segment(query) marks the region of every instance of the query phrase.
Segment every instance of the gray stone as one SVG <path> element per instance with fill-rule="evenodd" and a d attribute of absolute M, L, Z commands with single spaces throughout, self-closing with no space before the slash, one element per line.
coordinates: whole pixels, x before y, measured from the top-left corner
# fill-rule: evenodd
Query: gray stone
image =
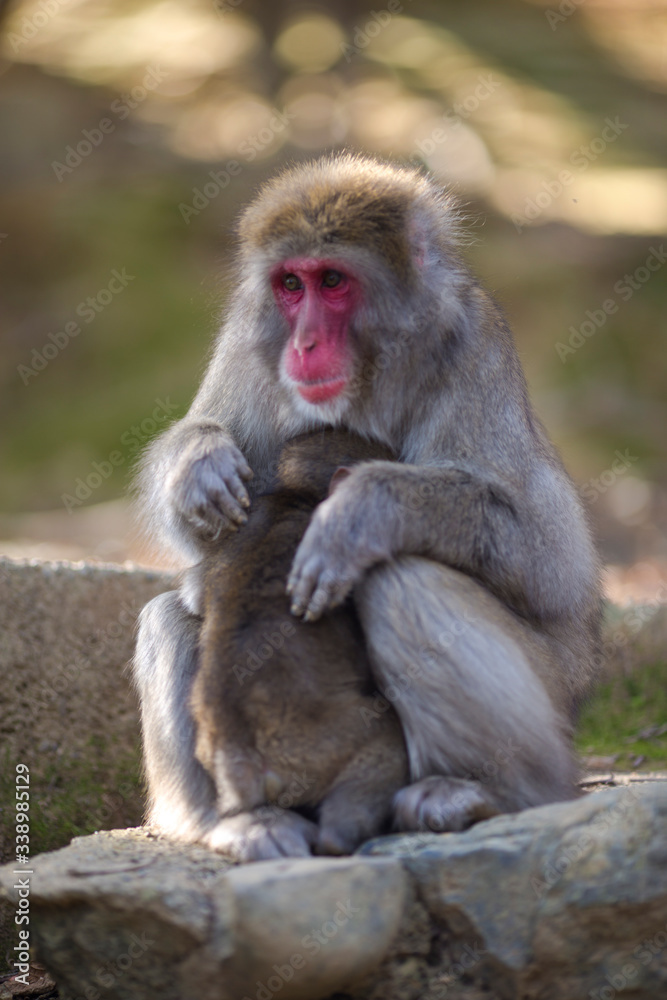
<path fill-rule="evenodd" d="M 0 671 L 4 680 L 0 690 L 0 739 L 9 749 L 12 760 L 35 763 L 37 744 L 46 741 L 41 756 L 54 752 L 54 748 L 66 756 L 87 746 L 91 735 L 108 735 L 124 741 L 137 738 L 138 726 L 135 704 L 124 669 L 132 654 L 137 613 L 147 601 L 170 586 L 170 575 L 128 567 L 64 563 L 17 562 L 0 558 Z"/>
<path fill-rule="evenodd" d="M 581 799 L 492 819 L 460 834 L 397 835 L 372 841 L 354 858 L 319 858 L 264 862 L 238 867 L 201 847 L 174 845 L 140 830 L 118 831 L 75 840 L 70 847 L 33 859 L 34 874 L 30 878 L 31 929 L 38 956 L 60 985 L 77 997 L 99 993 L 110 1000 L 215 1000 L 321 1000 L 335 996 L 363 1000 L 580 1000 L 610 1000 L 620 992 L 636 1000 L 656 1000 L 667 995 L 667 783 L 655 781 L 602 790 Z M 0 870 L 0 892 L 10 913 L 18 902 L 12 865 Z"/>
<path fill-rule="evenodd" d="M 59 985 L 79 997 L 97 991 L 111 1000 L 152 1000 L 156 998 L 267 999 L 277 993 L 285 1000 L 322 997 L 361 978 L 380 965 L 396 935 L 403 912 L 408 879 L 397 858 L 293 859 L 235 868 L 221 856 L 197 847 L 179 847 L 135 829 L 76 839 L 69 847 L 33 859 L 30 881 L 31 934 L 39 955 Z M 14 907 L 18 900 L 14 865 L 0 870 L 0 892 Z"/>
<path fill-rule="evenodd" d="M 552 1000 L 593 996 L 608 1000 L 622 988 L 635 1000 L 667 996 L 667 782 L 645 782 L 597 792 L 574 802 L 547 806 L 482 822 L 464 834 L 395 836 L 369 843 L 363 850 L 373 856 L 399 856 L 416 881 L 420 895 L 436 925 L 444 926 L 470 948 L 470 976 L 483 985 L 489 984 L 502 997 L 536 997 Z M 449 987 L 447 997 L 466 996 Z"/>

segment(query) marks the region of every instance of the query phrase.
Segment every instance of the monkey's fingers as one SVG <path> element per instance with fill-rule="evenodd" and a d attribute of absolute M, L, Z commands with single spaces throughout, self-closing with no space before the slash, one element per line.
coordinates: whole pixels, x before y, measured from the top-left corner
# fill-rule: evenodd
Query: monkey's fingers
<path fill-rule="evenodd" d="M 231 455 L 235 463 L 236 469 L 236 474 L 244 480 L 249 480 L 253 478 L 254 474 L 252 468 L 250 467 L 243 454 L 238 448 L 234 447 L 231 450 Z"/>
<path fill-rule="evenodd" d="M 228 490 L 239 504 L 246 508 L 250 507 L 250 499 L 247 491 L 239 475 L 234 474 L 227 480 L 226 485 Z M 249 476 L 252 477 L 252 471 Z"/>
<path fill-rule="evenodd" d="M 247 521 L 247 515 L 240 505 L 240 501 L 233 496 L 228 489 L 215 489 L 210 492 L 209 497 L 209 501 L 213 512 L 218 518 L 221 516 L 237 525 L 244 525 Z M 246 493 L 246 501 L 243 506 L 247 507 L 251 505 Z"/>
<path fill-rule="evenodd" d="M 318 556 L 311 557 L 301 566 L 298 553 L 287 582 L 287 592 L 292 598 L 290 613 L 298 617 L 303 616 L 310 606 L 312 598 L 318 587 L 318 582 L 323 569 L 322 559 Z"/>
<path fill-rule="evenodd" d="M 307 561 L 302 570 L 294 568 L 287 583 L 288 591 L 292 596 L 291 613 L 297 616 L 302 616 L 306 622 L 316 621 L 324 612 L 337 606 L 343 602 L 351 591 L 354 582 L 352 578 L 340 575 L 329 569 L 324 569 L 321 558 L 315 557 Z"/>
<path fill-rule="evenodd" d="M 318 620 L 324 611 L 333 609 L 344 601 L 352 586 L 352 582 L 340 580 L 324 573 L 310 601 L 303 619 L 308 622 Z"/>

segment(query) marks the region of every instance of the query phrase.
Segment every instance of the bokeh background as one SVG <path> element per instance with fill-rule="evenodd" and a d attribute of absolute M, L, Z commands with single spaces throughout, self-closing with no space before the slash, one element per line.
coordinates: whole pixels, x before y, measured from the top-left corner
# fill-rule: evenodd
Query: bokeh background
<path fill-rule="evenodd" d="M 342 147 L 423 164 L 458 194 L 468 218 L 470 264 L 500 301 L 515 332 L 536 404 L 588 503 L 605 561 L 608 592 L 616 599 L 657 600 L 667 564 L 666 384 L 667 242 L 667 4 L 659 0 L 331 0 L 29 0 L 3 4 L 0 76 L 0 324 L 1 330 L 0 553 L 161 563 L 162 555 L 139 547 L 132 535 L 126 497 L 133 463 L 149 438 L 188 409 L 224 304 L 236 213 L 266 177 L 285 163 Z"/>

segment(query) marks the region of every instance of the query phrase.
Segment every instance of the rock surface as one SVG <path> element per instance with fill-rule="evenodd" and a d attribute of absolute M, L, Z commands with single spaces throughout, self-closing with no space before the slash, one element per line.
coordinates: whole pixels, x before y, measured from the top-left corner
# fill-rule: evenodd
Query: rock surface
<path fill-rule="evenodd" d="M 118 831 L 75 840 L 69 847 L 34 859 L 30 879 L 31 931 L 39 959 L 73 996 L 114 1000 L 287 1000 L 515 1000 L 610 1000 L 621 992 L 634 1000 L 656 1000 L 667 995 L 667 782 L 645 782 L 596 792 L 582 799 L 491 819 L 462 834 L 395 835 L 370 842 L 354 858 L 293 860 L 232 867 L 223 857 L 198 847 L 178 847 L 139 830 Z M 13 865 L 0 870 L 0 891 L 11 913 L 19 902 Z"/>
<path fill-rule="evenodd" d="M 12 760 L 35 760 L 37 749 L 43 756 L 57 751 L 68 756 L 86 746 L 92 734 L 113 736 L 122 741 L 135 740 L 138 727 L 136 709 L 128 678 L 122 673 L 132 655 L 137 614 L 147 601 L 170 586 L 170 575 L 129 567 L 66 563 L 49 563 L 0 559 L 0 670 L 4 681 L 0 689 L 0 742 L 9 748 Z"/>

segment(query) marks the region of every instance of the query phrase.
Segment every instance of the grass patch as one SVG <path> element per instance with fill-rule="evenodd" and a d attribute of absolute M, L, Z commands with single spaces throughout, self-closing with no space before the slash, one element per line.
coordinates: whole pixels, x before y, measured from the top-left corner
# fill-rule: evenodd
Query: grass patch
<path fill-rule="evenodd" d="M 652 769 L 667 769 L 667 733 L 659 734 L 660 728 L 667 725 L 667 662 L 659 661 L 638 666 L 631 674 L 614 676 L 599 687 L 581 714 L 575 740 L 577 751 L 585 755 L 617 756 L 616 766 L 629 769 L 634 768 L 637 758 L 644 758 L 641 767 Z"/>
<path fill-rule="evenodd" d="M 66 846 L 73 837 L 86 835 L 102 829 L 124 828 L 141 824 L 144 795 L 142 790 L 140 749 L 138 745 L 123 750 L 100 746 L 99 737 L 92 737 L 88 745 L 89 751 L 71 759 L 55 755 L 40 761 L 39 767 L 31 764 L 30 777 L 30 856 Z M 0 841 L 2 860 L 13 859 L 14 829 L 15 770 L 5 759 L 0 778 Z"/>

